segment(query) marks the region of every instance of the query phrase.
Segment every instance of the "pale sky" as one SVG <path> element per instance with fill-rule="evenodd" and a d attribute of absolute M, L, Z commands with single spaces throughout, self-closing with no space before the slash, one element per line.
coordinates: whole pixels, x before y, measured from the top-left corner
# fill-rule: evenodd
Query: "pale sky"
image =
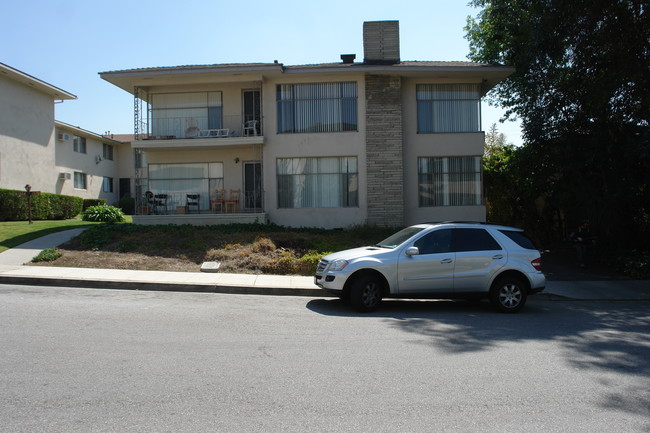
<path fill-rule="evenodd" d="M 276 60 L 287 65 L 340 62 L 340 54 L 355 53 L 358 61 L 363 61 L 362 27 L 364 21 L 399 20 L 401 60 L 436 61 L 466 61 L 469 48 L 463 29 L 468 15 L 476 16 L 479 10 L 467 6 L 467 0 L 381 0 L 364 1 L 344 0 L 278 0 L 272 1 L 246 0 L 242 1 L 204 0 L 112 0 L 107 2 L 92 0 L 5 0 L 0 6 L 3 24 L 0 28 L 0 61 L 77 96 L 77 100 L 66 101 L 56 105 L 56 119 L 101 134 L 107 131 L 117 134 L 133 134 L 133 96 L 99 78 L 98 72 L 138 68 L 203 64 L 272 62 Z M 503 111 L 482 103 L 482 126 L 485 131 L 502 116 Z M 507 122 L 497 125 L 511 143 L 521 144 L 519 123 Z"/>

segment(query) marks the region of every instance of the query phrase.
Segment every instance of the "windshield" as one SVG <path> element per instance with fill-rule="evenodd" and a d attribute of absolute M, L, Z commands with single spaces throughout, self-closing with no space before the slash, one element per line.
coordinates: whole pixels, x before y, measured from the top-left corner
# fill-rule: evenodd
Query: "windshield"
<path fill-rule="evenodd" d="M 383 248 L 387 248 L 392 249 L 396 247 L 401 244 L 414 235 L 423 230 L 423 228 L 413 227 L 408 227 L 394 234 L 377 244 L 376 246 Z"/>

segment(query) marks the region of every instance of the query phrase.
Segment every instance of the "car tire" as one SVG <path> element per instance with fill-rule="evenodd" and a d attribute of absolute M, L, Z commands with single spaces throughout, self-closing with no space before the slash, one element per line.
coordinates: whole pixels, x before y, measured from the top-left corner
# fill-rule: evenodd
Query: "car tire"
<path fill-rule="evenodd" d="M 350 290 L 350 301 L 352 306 L 357 310 L 365 313 L 375 311 L 378 307 L 381 301 L 383 294 L 383 284 L 380 279 L 372 275 L 358 277 L 352 284 Z"/>
<path fill-rule="evenodd" d="M 503 277 L 496 281 L 490 291 L 490 300 L 493 306 L 499 311 L 505 313 L 514 313 L 522 309 L 526 303 L 527 295 L 527 288 L 521 279 L 514 277 Z"/>

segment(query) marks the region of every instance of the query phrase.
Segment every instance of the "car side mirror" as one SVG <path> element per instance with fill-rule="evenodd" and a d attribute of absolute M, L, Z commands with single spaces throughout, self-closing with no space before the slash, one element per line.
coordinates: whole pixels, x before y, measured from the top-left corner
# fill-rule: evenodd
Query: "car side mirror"
<path fill-rule="evenodd" d="M 413 246 L 408 248 L 405 251 L 406 256 L 410 257 L 412 256 L 419 255 L 419 249 L 416 247 Z"/>

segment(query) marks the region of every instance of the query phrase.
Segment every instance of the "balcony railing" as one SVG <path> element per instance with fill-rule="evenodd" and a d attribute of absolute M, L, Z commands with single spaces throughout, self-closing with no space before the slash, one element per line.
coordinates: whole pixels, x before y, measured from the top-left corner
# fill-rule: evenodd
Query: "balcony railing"
<path fill-rule="evenodd" d="M 262 135 L 261 126 L 260 122 L 256 120 L 247 120 L 237 115 L 223 116 L 219 119 L 210 119 L 206 116 L 165 117 L 153 118 L 150 123 L 150 130 L 144 139 L 176 139 L 199 138 L 220 138 L 254 136 L 258 136 Z"/>

